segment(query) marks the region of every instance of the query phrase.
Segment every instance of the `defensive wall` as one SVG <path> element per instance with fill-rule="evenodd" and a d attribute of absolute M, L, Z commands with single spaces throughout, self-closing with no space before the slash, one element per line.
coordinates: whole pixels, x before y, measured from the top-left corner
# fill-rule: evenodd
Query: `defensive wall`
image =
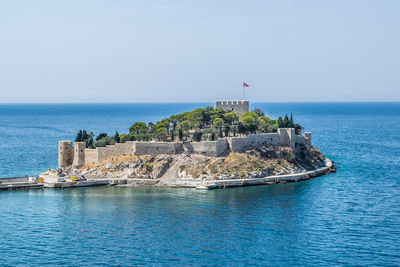
<path fill-rule="evenodd" d="M 130 141 L 123 143 L 118 143 L 114 145 L 108 145 L 105 147 L 99 147 L 95 149 L 89 149 L 85 148 L 85 143 L 80 142 L 76 142 L 74 148 L 71 141 L 59 141 L 59 164 L 60 168 L 72 165 L 75 167 L 80 167 L 88 163 L 95 163 L 103 160 L 121 155 L 148 155 L 171 154 L 178 154 L 184 152 L 195 154 L 201 154 L 207 156 L 211 156 L 215 157 L 222 156 L 229 152 L 235 152 L 242 153 L 250 149 L 256 148 L 262 145 L 287 146 L 295 149 L 303 145 L 309 150 L 311 146 L 311 133 L 306 132 L 304 136 L 296 135 L 294 128 L 280 128 L 277 133 L 251 134 L 244 137 L 236 137 L 220 138 L 216 141 L 186 142 L 146 142 Z"/>
<path fill-rule="evenodd" d="M 247 100 L 240 100 L 236 101 L 232 100 L 219 100 L 217 101 L 216 102 L 216 108 L 221 108 L 226 111 L 233 111 L 239 116 L 239 120 L 241 121 L 241 117 L 244 113 L 249 111 L 249 101 Z"/>

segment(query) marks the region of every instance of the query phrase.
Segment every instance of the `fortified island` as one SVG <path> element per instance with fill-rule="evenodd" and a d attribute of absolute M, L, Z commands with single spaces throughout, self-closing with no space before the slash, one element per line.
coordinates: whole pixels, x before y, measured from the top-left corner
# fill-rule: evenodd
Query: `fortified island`
<path fill-rule="evenodd" d="M 68 140 L 59 141 L 59 170 L 49 170 L 40 174 L 38 179 L 47 187 L 67 187 L 101 185 L 119 185 L 165 187 L 187 187 L 206 189 L 291 182 L 304 180 L 335 171 L 334 164 L 312 145 L 310 132 L 301 133 L 301 126 L 293 124 L 293 119 L 287 116 L 283 119 L 271 120 L 260 110 L 249 111 L 249 100 L 240 101 L 217 101 L 215 106 L 175 115 L 154 124 L 136 123 L 130 128 L 130 135 L 120 135 L 110 138 L 105 134 L 93 144 L 93 138 L 84 131 L 79 133 L 74 144 Z M 152 137 L 148 136 L 151 131 Z"/>

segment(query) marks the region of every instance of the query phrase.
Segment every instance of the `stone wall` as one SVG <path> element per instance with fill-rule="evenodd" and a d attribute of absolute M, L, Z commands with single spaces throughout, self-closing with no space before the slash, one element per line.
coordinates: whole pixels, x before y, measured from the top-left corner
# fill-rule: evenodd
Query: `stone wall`
<path fill-rule="evenodd" d="M 85 149 L 85 164 L 92 163 L 94 163 L 99 162 L 98 157 L 98 150 L 96 149 Z"/>
<path fill-rule="evenodd" d="M 227 139 L 228 138 L 220 138 L 216 141 L 210 141 L 194 142 L 190 142 L 184 143 L 184 150 L 188 152 L 188 153 L 197 154 L 201 154 L 207 156 L 217 157 L 222 155 L 229 149 L 229 145 Z"/>
<path fill-rule="evenodd" d="M 153 155 L 162 154 L 177 154 L 182 147 L 182 143 L 172 142 L 136 142 L 134 155 L 144 155 L 149 154 Z"/>
<path fill-rule="evenodd" d="M 121 155 L 140 155 L 177 154 L 186 151 L 190 153 L 216 157 L 222 156 L 231 151 L 235 152 L 242 153 L 250 149 L 254 149 L 262 145 L 289 146 L 296 149 L 301 144 L 305 145 L 308 149 L 311 147 L 311 133 L 306 132 L 305 137 L 296 135 L 294 129 L 290 128 L 280 128 L 277 133 L 251 134 L 244 137 L 240 137 L 220 138 L 216 141 L 189 142 L 185 143 L 177 142 L 143 142 L 129 141 L 125 143 L 120 143 L 94 149 L 84 149 L 84 143 L 75 143 L 75 156 L 71 141 L 59 141 L 59 163 L 60 167 L 64 167 L 72 165 L 79 167 L 86 163 L 91 163 L 98 162 Z"/>
<path fill-rule="evenodd" d="M 74 153 L 73 166 L 76 167 L 80 167 L 84 165 L 85 163 L 85 153 L 86 143 L 84 142 L 75 142 L 74 147 Z"/>
<path fill-rule="evenodd" d="M 244 113 L 249 111 L 249 102 L 248 100 L 234 101 L 230 100 L 227 100 L 223 101 L 216 101 L 216 108 L 221 108 L 226 111 L 235 111 L 236 115 L 237 113 L 239 117 L 240 122 L 241 121 L 241 117 Z"/>
<path fill-rule="evenodd" d="M 62 140 L 63 141 L 59 141 L 59 151 L 58 155 L 59 167 L 61 168 L 72 165 L 74 156 L 73 146 L 72 145 L 72 141 L 68 141 Z"/>

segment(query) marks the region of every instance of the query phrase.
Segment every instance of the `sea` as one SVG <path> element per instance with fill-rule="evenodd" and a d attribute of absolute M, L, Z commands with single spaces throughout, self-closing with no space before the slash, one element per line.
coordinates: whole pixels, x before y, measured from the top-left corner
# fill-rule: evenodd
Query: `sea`
<path fill-rule="evenodd" d="M 103 187 L 56 190 L 0 191 L 0 265 L 59 266 L 103 265 L 124 266 L 140 265 L 161 266 L 294 266 L 400 266 L 400 103 L 251 103 L 251 108 L 260 108 L 272 118 L 292 113 L 296 122 L 312 133 L 312 144 L 338 165 L 337 173 L 297 183 L 213 190 L 136 188 L 128 187 Z M 153 122 L 174 114 L 214 103 L 134 103 L 130 104 L 0 104 L 0 177 L 32 175 L 57 167 L 57 145 L 59 140 L 73 140 L 80 129 L 111 134 L 128 132 L 129 127 L 136 121 Z"/>

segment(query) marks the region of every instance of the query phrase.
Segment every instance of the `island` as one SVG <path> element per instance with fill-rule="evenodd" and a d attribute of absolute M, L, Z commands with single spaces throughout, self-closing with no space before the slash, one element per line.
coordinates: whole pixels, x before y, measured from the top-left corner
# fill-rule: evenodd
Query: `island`
<path fill-rule="evenodd" d="M 311 144 L 311 132 L 302 133 L 303 127 L 295 123 L 292 114 L 272 120 L 260 109 L 249 110 L 249 101 L 216 101 L 215 107 L 210 106 L 171 116 L 155 123 L 135 122 L 125 134 L 116 133 L 111 136 L 105 133 L 96 134 L 81 129 L 76 136 L 74 146 L 70 140 L 59 141 L 59 169 L 51 169 L 39 175 L 39 180 L 47 187 L 64 188 L 69 187 L 103 185 L 168 187 L 185 187 L 201 189 L 209 189 L 241 186 L 296 182 L 336 171 L 335 165 Z"/>

